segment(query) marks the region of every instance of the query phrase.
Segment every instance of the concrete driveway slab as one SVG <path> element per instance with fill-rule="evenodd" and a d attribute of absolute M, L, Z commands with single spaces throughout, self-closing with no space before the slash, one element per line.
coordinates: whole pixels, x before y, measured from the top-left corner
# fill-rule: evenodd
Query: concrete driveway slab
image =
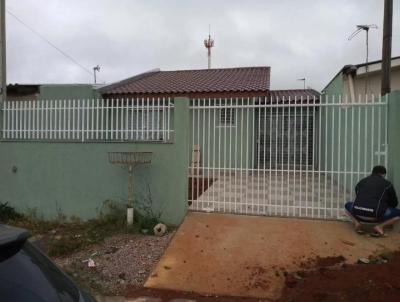
<path fill-rule="evenodd" d="M 273 299 L 278 298 L 284 285 L 284 272 L 296 271 L 307 259 L 319 257 L 344 256 L 349 263 L 354 263 L 361 257 L 367 257 L 373 253 L 383 249 L 390 250 L 398 249 L 400 242 L 400 234 L 398 230 L 390 231 L 388 238 L 373 238 L 356 234 L 349 223 L 336 221 L 329 221 L 248 216 L 221 214 L 189 213 L 182 224 L 156 267 L 146 282 L 145 287 L 169 289 L 207 294 L 257 297 Z"/>

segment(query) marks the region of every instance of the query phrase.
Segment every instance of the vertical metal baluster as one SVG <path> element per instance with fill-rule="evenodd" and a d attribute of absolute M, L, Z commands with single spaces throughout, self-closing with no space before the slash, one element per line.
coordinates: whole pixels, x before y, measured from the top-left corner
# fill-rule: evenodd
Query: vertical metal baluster
<path fill-rule="evenodd" d="M 294 142 L 293 140 L 294 148 L 294 156 L 293 167 L 294 165 L 293 172 L 293 202 L 294 207 L 293 210 L 293 215 L 296 216 L 296 214 L 297 208 L 301 213 L 301 195 L 298 201 L 297 199 L 298 199 L 296 195 L 297 193 L 297 174 L 296 176 L 297 168 L 296 164 L 297 162 L 297 146 L 298 140 L 297 135 L 297 118 L 298 112 L 297 97 L 295 94 L 294 101 L 294 105 L 295 103 L 294 110 Z"/>
<path fill-rule="evenodd" d="M 344 174 L 343 190 L 344 200 L 341 202 L 345 202 L 350 201 L 351 197 L 350 195 L 348 199 L 347 196 L 347 176 L 348 172 L 347 159 L 347 153 L 348 129 L 348 107 L 347 105 L 342 109 L 345 110 L 344 115 L 345 122 L 344 125 Z M 348 97 L 346 94 L 345 99 L 346 97 L 345 103 L 348 104 Z"/>
<path fill-rule="evenodd" d="M 322 203 L 321 196 L 321 177 L 322 157 L 321 151 L 322 147 L 322 131 L 323 131 L 322 127 L 322 123 L 323 109 L 326 109 L 329 101 L 329 96 L 326 96 L 326 100 L 325 104 L 326 106 L 321 106 L 321 102 L 318 107 L 319 108 L 318 113 L 318 143 L 318 200 L 317 213 L 317 217 L 320 218 L 321 216 L 321 201 Z M 313 213 L 314 211 L 314 204 L 313 206 Z"/>
<path fill-rule="evenodd" d="M 198 159 L 199 161 L 198 166 L 198 170 L 196 174 L 196 178 L 197 200 L 197 208 L 201 209 L 205 208 L 204 203 L 203 201 L 199 201 L 199 197 L 200 193 L 199 191 L 200 181 L 200 171 L 202 171 L 201 164 L 202 166 L 201 155 L 203 152 L 203 146 L 201 146 L 201 139 L 200 134 L 201 136 L 200 126 L 200 122 L 201 112 L 205 109 L 201 107 L 204 105 L 202 104 L 201 103 L 201 99 L 197 99 L 199 108 L 197 112 L 197 140 L 199 148 L 199 153 L 200 155 Z"/>
<path fill-rule="evenodd" d="M 23 109 L 24 107 L 23 112 L 24 125 L 23 127 L 24 139 L 26 139 L 26 101 L 23 101 L 23 106 L 24 104 Z"/>
<path fill-rule="evenodd" d="M 333 98 L 333 102 L 331 112 L 332 112 L 331 135 L 331 158 L 330 187 L 330 218 L 334 218 L 333 211 L 334 213 L 333 200 L 334 202 L 333 193 L 333 185 L 334 187 L 333 179 L 335 175 L 334 158 L 334 153 L 335 147 L 334 149 L 335 144 L 334 140 L 335 136 L 335 126 L 336 128 L 335 119 L 335 114 L 336 100 L 334 95 Z"/>
<path fill-rule="evenodd" d="M 338 130 L 338 145 L 337 143 L 338 148 L 337 150 L 338 158 L 337 163 L 338 161 L 337 167 L 338 165 L 337 184 L 337 191 L 336 214 L 336 218 L 340 218 L 340 209 L 343 207 L 339 206 L 344 202 L 341 202 L 340 193 L 340 187 L 342 176 L 341 178 L 341 173 L 345 168 L 344 166 L 342 170 L 341 161 L 341 138 L 342 126 L 341 113 L 341 109 L 340 105 L 342 102 L 341 95 L 339 95 L 339 102 L 336 107 L 338 111 L 338 126 L 337 124 Z"/>
<path fill-rule="evenodd" d="M 72 136 L 74 140 L 78 138 L 76 134 L 76 130 L 78 129 L 79 121 L 79 112 L 78 110 L 77 117 L 77 125 L 75 121 L 76 102 L 74 98 L 72 101 L 73 105 L 72 116 Z"/>
<path fill-rule="evenodd" d="M 68 132 L 67 125 L 67 101 L 65 98 L 63 101 L 63 116 L 62 137 L 65 141 Z M 61 138 L 61 133 L 60 136 Z"/>
<path fill-rule="evenodd" d="M 316 143 L 317 139 L 316 122 L 315 123 L 316 115 L 316 98 L 314 95 L 313 99 L 312 110 L 312 129 L 313 133 L 312 140 L 313 138 L 312 147 L 312 169 L 311 167 L 312 173 L 312 190 L 311 211 L 311 217 L 314 218 L 314 210 L 315 190 L 315 175 L 316 163 L 315 165 L 316 157 Z M 319 104 L 322 100 L 321 99 L 321 95 L 319 95 Z M 320 130 L 319 128 L 318 131 Z"/>
<path fill-rule="evenodd" d="M 57 109 L 58 115 L 58 129 L 57 126 L 56 120 L 55 118 L 54 125 L 55 130 L 56 128 L 54 135 L 55 138 L 62 139 L 63 125 L 63 99 L 62 101 L 61 99 L 57 101 L 55 106 L 59 109 Z"/>
<path fill-rule="evenodd" d="M 287 143 L 287 166 L 286 164 L 287 170 L 287 174 L 286 172 L 287 178 L 287 195 L 286 216 L 290 216 L 290 189 L 290 149 L 291 127 L 291 120 L 292 114 L 291 110 L 292 100 L 290 96 L 289 95 L 288 102 L 288 108 L 287 121 L 288 127 L 287 131 L 288 136 Z M 295 212 L 295 207 L 294 210 Z"/>
<path fill-rule="evenodd" d="M 28 119 L 27 126 L 27 138 L 30 139 L 32 138 L 31 133 L 31 122 L 32 106 L 31 108 L 32 104 L 32 101 L 27 101 L 27 107 L 28 105 L 27 110 Z M 3 117 L 5 116 L 4 114 Z"/>

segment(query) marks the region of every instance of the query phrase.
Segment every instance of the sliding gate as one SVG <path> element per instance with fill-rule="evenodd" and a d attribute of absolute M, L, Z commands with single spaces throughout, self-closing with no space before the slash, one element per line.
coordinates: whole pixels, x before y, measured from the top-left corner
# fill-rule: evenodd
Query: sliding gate
<path fill-rule="evenodd" d="M 193 99 L 190 106 L 191 122 L 189 177 L 189 204 L 191 210 L 200 211 L 279 216 L 286 216 L 337 219 L 342 218 L 344 202 L 352 199 L 355 184 L 362 178 L 369 175 L 373 165 L 386 165 L 387 135 L 387 103 L 385 99 L 369 97 L 350 103 L 338 98 L 323 96 L 322 100 L 297 98 L 280 101 L 264 98 Z"/>

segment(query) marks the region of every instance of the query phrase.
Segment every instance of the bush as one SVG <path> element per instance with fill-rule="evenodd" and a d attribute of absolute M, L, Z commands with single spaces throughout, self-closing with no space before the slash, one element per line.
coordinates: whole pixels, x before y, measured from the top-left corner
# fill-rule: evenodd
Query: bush
<path fill-rule="evenodd" d="M 135 213 L 135 220 L 137 223 L 139 228 L 142 230 L 144 229 L 149 230 L 150 234 L 153 234 L 153 229 L 160 221 L 159 216 L 150 215 L 146 214 L 143 214 L 137 211 Z"/>
<path fill-rule="evenodd" d="M 7 222 L 11 220 L 22 218 L 23 215 L 17 212 L 13 207 L 9 206 L 7 202 L 0 204 L 0 221 L 5 222 Z"/>

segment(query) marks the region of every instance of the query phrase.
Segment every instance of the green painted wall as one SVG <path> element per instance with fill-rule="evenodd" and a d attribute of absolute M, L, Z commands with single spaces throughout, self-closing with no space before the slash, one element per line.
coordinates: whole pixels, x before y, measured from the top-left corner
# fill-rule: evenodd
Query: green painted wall
<path fill-rule="evenodd" d="M 150 188 L 155 210 L 161 211 L 163 221 L 173 224 L 179 224 L 185 215 L 187 206 L 187 179 L 189 112 L 188 107 L 189 101 L 184 98 L 176 98 L 175 103 L 175 121 L 179 121 L 174 124 L 175 133 L 173 143 L 94 143 L 14 142 L 4 141 L 0 142 L 0 202 L 7 202 L 21 210 L 37 208 L 38 212 L 48 218 L 55 217 L 58 209 L 67 216 L 74 215 L 84 218 L 94 217 L 98 214 L 97 210 L 105 200 L 109 199 L 118 201 L 127 200 L 128 169 L 113 165 L 108 162 L 107 152 L 116 151 L 153 151 L 152 165 L 134 168 L 134 188 L 137 198 L 146 194 L 148 184 Z M 15 166 L 17 171 L 13 172 Z"/>
<path fill-rule="evenodd" d="M 94 99 L 101 98 L 101 95 L 94 89 L 92 85 L 88 84 L 55 84 L 47 85 L 45 84 L 40 86 L 40 93 L 37 99 L 42 100 L 52 100 L 85 99 Z"/>
<path fill-rule="evenodd" d="M 388 179 L 394 184 L 398 197 L 400 194 L 400 162 L 399 158 L 400 152 L 400 123 L 399 119 L 400 115 L 400 91 L 394 91 L 389 96 L 389 105 L 388 128 L 388 133 L 389 149 L 388 153 L 389 157 L 388 162 Z"/>
<path fill-rule="evenodd" d="M 324 88 L 323 93 L 330 96 L 335 96 L 337 97 L 343 93 L 343 73 L 341 72 L 338 74 L 337 74 L 335 78 Z"/>
<path fill-rule="evenodd" d="M 255 125 L 255 110 L 252 108 L 244 109 L 233 109 L 235 122 L 233 126 L 220 126 L 220 109 L 196 109 L 190 110 L 190 125 L 189 140 L 190 146 L 196 145 L 200 145 L 200 167 L 230 168 L 254 168 L 255 164 L 255 143 L 254 139 Z M 227 105 L 236 105 L 235 99 L 231 103 L 229 100 Z M 216 105 L 221 105 L 218 100 L 216 100 Z M 239 99 L 239 106 L 243 102 Z M 249 100 L 251 105 L 253 100 Z M 249 103 L 246 100 L 245 105 Z M 212 101 L 210 105 L 214 105 Z M 204 173 L 208 173 L 205 169 Z M 206 105 L 209 105 L 207 101 Z"/>

